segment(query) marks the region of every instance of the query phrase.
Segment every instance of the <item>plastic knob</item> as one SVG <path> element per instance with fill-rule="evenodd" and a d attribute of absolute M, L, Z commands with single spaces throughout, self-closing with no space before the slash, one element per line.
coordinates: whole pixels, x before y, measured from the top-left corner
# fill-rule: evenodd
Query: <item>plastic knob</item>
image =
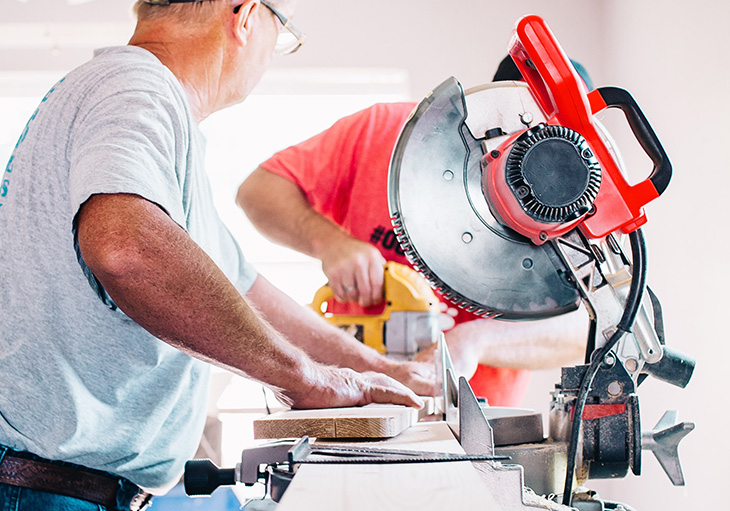
<path fill-rule="evenodd" d="M 184 487 L 185 491 L 188 496 L 208 496 L 218 487 L 224 485 L 236 485 L 235 469 L 222 469 L 218 467 L 209 459 L 200 459 L 198 460 L 190 460 L 186 462 L 184 470 Z"/>

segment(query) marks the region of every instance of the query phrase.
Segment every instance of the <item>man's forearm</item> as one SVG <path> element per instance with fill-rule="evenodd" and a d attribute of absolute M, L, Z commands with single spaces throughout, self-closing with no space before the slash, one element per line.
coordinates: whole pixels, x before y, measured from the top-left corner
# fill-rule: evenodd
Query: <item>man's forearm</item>
<path fill-rule="evenodd" d="M 420 402 L 412 392 L 396 381 L 381 374 L 371 373 L 361 374 L 345 368 L 335 368 L 315 362 L 301 349 L 284 338 L 268 323 L 264 321 L 201 248 L 157 206 L 134 194 L 93 195 L 81 208 L 78 218 L 79 246 L 85 261 L 115 302 L 129 317 L 157 337 L 186 353 L 250 378 L 262 381 L 280 391 L 283 401 L 302 408 L 362 405 L 376 402 L 421 406 Z M 277 318 L 282 325 L 290 311 L 280 310 L 284 317 Z"/>
<path fill-rule="evenodd" d="M 321 260 L 327 247 L 349 237 L 343 229 L 313 210 L 302 190 L 294 183 L 287 179 L 258 167 L 239 187 L 236 200 L 254 226 L 268 239 Z"/>
<path fill-rule="evenodd" d="M 246 296 L 266 320 L 285 336 L 319 362 L 342 367 L 347 367 L 360 371 L 386 371 L 390 363 L 383 355 L 361 343 L 344 331 L 326 322 L 312 310 L 298 305 L 288 296 L 266 281 L 263 277 L 259 278 Z"/>
<path fill-rule="evenodd" d="M 386 261 L 376 247 L 357 239 L 316 211 L 296 184 L 260 167 L 240 186 L 237 201 L 254 225 L 265 235 L 272 240 L 321 260 L 322 267 L 337 300 L 341 302 L 356 301 L 365 307 L 380 303 L 383 297 L 383 268 Z"/>
<path fill-rule="evenodd" d="M 260 320 L 237 290 L 197 244 L 158 207 L 139 197 L 130 195 L 97 195 L 88 200 L 79 214 L 79 244 L 86 262 L 120 308 L 148 331 L 186 353 L 227 368 L 239 374 L 265 381 L 274 386 L 287 389 L 295 394 L 308 392 L 316 383 L 312 381 L 312 363 L 301 350 L 281 339 L 271 326 Z"/>
<path fill-rule="evenodd" d="M 588 328 L 588 316 L 582 308 L 574 312 L 545 320 L 515 322 L 490 319 L 478 319 L 460 324 L 446 333 L 446 340 L 455 363 L 461 359 L 465 367 L 470 367 L 474 361 L 494 367 L 505 367 L 538 370 L 558 367 L 579 362 L 584 357 Z"/>

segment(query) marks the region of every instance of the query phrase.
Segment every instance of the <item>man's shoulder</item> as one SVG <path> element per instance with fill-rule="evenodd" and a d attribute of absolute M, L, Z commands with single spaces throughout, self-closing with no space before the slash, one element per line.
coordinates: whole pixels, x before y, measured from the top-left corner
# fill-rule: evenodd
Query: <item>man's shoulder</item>
<path fill-rule="evenodd" d="M 365 109 L 361 112 L 362 114 L 381 119 L 385 118 L 403 121 L 407 118 L 414 109 L 417 103 L 413 102 L 379 102 Z"/>
<path fill-rule="evenodd" d="M 175 97 L 182 91 L 178 81 L 169 69 L 164 66 L 153 54 L 141 48 L 132 46 L 120 46 L 100 49 L 95 51 L 94 58 L 72 71 L 68 76 L 72 81 L 82 84 L 87 89 L 87 93 L 97 93 L 106 96 L 127 92 L 157 93 L 164 96 Z"/>
<path fill-rule="evenodd" d="M 415 102 L 395 102 L 389 103 L 379 102 L 340 119 L 331 127 L 319 136 L 324 140 L 330 140 L 334 137 L 340 137 L 344 135 L 347 140 L 353 139 L 359 143 L 373 135 L 373 130 L 377 130 L 377 135 L 378 144 L 388 146 L 388 141 L 399 134 L 402 127 L 415 107 Z M 391 146 L 388 151 L 392 150 Z"/>

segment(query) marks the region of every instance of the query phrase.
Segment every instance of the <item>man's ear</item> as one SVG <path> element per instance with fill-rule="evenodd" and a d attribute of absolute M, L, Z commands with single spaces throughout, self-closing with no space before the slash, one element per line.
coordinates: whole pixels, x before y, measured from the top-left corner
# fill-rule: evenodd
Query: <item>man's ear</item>
<path fill-rule="evenodd" d="M 246 45 L 253 23 L 253 16 L 259 6 L 258 0 L 245 0 L 234 12 L 233 28 L 234 36 L 239 40 L 242 45 Z"/>

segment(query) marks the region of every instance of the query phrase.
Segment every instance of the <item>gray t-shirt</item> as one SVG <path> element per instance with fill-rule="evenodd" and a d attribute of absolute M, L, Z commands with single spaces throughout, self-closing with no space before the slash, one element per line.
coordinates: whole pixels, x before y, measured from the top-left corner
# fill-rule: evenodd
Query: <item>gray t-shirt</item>
<path fill-rule="evenodd" d="M 166 487 L 180 475 L 184 461 L 193 456 L 201 435 L 205 417 L 209 367 L 152 336 L 115 307 L 76 254 L 72 224 L 79 207 L 94 193 L 132 193 L 156 203 L 199 244 L 243 294 L 252 286 L 256 274 L 217 215 L 204 168 L 204 139 L 192 116 L 183 89 L 174 75 L 146 50 L 132 46 L 102 49 L 93 59 L 70 73 L 47 94 L 25 128 L 3 177 L 0 192 L 0 443 L 48 458 L 72 462 L 121 475 L 148 489 Z"/>

